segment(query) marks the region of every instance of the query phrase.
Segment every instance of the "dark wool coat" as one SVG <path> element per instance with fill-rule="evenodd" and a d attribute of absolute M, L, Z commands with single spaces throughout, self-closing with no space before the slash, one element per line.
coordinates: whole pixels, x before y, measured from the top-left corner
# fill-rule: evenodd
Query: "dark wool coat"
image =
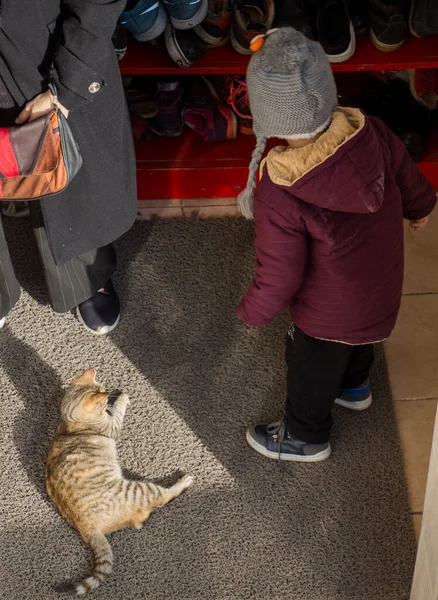
<path fill-rule="evenodd" d="M 250 326 L 266 325 L 285 308 L 290 307 L 292 319 L 301 330 L 313 337 L 353 344 L 362 344 L 381 341 L 389 336 L 395 324 L 400 304 L 403 279 L 403 219 L 415 220 L 429 215 L 436 203 L 435 190 L 419 171 L 399 139 L 378 119 L 365 117 L 358 111 L 349 109 L 348 117 L 354 121 L 355 132 L 335 136 L 336 145 L 331 143 L 332 126 L 320 141 L 321 157 L 306 156 L 302 170 L 290 186 L 274 184 L 270 176 L 273 172 L 279 183 L 290 176 L 290 170 L 297 170 L 296 157 L 303 154 L 288 150 L 273 155 L 256 193 L 254 209 L 257 260 L 255 278 L 238 309 L 239 317 Z M 343 128 L 346 122 L 337 118 Z"/>
<path fill-rule="evenodd" d="M 48 67 L 53 64 L 53 77 L 56 83 L 60 102 L 70 111 L 69 122 L 83 157 L 83 167 L 65 191 L 59 195 L 42 200 L 42 209 L 49 242 L 56 262 L 60 264 L 80 254 L 114 241 L 132 226 L 136 213 L 135 160 L 131 129 L 118 66 L 111 39 L 118 18 L 125 5 L 125 0 L 1 0 L 0 41 L 0 76 L 19 107 L 47 88 L 45 76 Z"/>

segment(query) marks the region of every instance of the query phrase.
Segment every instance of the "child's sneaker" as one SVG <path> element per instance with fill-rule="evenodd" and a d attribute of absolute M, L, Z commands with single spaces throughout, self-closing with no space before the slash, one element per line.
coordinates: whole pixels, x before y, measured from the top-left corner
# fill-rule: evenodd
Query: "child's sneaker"
<path fill-rule="evenodd" d="M 121 15 L 119 21 L 123 25 L 128 29 L 135 39 L 142 41 L 150 41 L 158 37 L 164 32 L 167 22 L 167 15 L 163 6 L 159 0 L 128 0 L 125 11 Z"/>
<path fill-rule="evenodd" d="M 231 0 L 209 0 L 207 15 L 203 22 L 194 28 L 195 33 L 205 42 L 212 47 L 216 47 L 221 46 L 227 42 L 230 36 L 232 12 Z"/>
<path fill-rule="evenodd" d="M 181 30 L 191 29 L 200 24 L 206 17 L 208 9 L 208 0 L 163 0 L 172 24 L 174 28 Z"/>
<path fill-rule="evenodd" d="M 119 61 L 123 59 L 126 53 L 127 49 L 127 32 L 125 27 L 119 23 L 118 23 L 112 37 L 112 41 L 116 56 Z"/>
<path fill-rule="evenodd" d="M 350 409 L 350 410 L 361 411 L 368 409 L 372 403 L 372 397 L 371 388 L 368 381 L 363 384 L 353 389 L 345 389 L 341 396 L 335 400 L 335 404 Z"/>
<path fill-rule="evenodd" d="M 275 15 L 275 9 L 274 0 L 235 0 L 233 7 L 233 18 L 231 38 L 232 44 L 236 51 L 245 55 L 252 55 L 250 45 L 254 37 L 258 35 L 265 34 L 272 26 Z"/>
<path fill-rule="evenodd" d="M 237 117 L 231 109 L 221 101 L 210 81 L 206 77 L 201 77 L 194 80 L 188 94 L 188 100 L 184 110 L 183 117 L 186 125 L 201 135 L 206 142 L 223 141 L 236 138 L 237 132 Z"/>
<path fill-rule="evenodd" d="M 175 29 L 169 22 L 165 31 L 165 42 L 168 53 L 171 59 L 181 68 L 188 68 L 197 60 L 203 57 L 206 53 L 208 49 L 208 45 L 202 40 L 191 30 L 183 31 Z"/>
<path fill-rule="evenodd" d="M 164 137 L 178 137 L 181 133 L 183 128 L 182 109 L 183 87 L 181 80 L 177 79 L 168 81 L 160 79 L 157 83 L 157 90 L 154 96 L 154 101 L 158 107 L 158 111 L 156 115 L 147 122 L 150 130 L 157 135 Z"/>
<path fill-rule="evenodd" d="M 430 110 L 434 110 L 438 108 L 438 69 L 417 69 L 419 70 L 410 69 L 408 73 L 410 88 L 412 94 L 415 99 Z"/>
<path fill-rule="evenodd" d="M 213 85 L 218 92 L 222 100 L 230 106 L 238 118 L 240 133 L 244 135 L 253 135 L 253 120 L 250 109 L 249 104 L 247 85 L 244 76 L 223 75 L 215 77 L 213 81 Z"/>
<path fill-rule="evenodd" d="M 331 451 L 331 447 L 329 442 L 321 444 L 310 444 L 299 440 L 293 437 L 287 430 L 283 421 L 273 423 L 258 425 L 248 429 L 246 435 L 247 442 L 257 452 L 268 458 L 286 461 L 307 462 L 318 462 L 329 458 Z"/>

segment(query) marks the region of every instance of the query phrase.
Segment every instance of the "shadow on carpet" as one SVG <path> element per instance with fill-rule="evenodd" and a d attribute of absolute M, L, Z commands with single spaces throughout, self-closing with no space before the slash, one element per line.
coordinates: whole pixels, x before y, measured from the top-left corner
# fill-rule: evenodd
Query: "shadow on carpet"
<path fill-rule="evenodd" d="M 115 558 L 115 572 L 91 597 L 109 600 L 247 600 L 289 599 L 300 600 L 408 600 L 416 551 L 400 450 L 383 353 L 379 352 L 372 380 L 375 403 L 367 413 L 355 414 L 336 407 L 332 457 L 322 464 L 280 466 L 256 454 L 245 444 L 244 431 L 251 422 L 280 417 L 285 394 L 284 335 L 289 321 L 286 315 L 264 329 L 247 329 L 235 316 L 235 306 L 250 280 L 253 266 L 253 227 L 241 219 L 200 220 L 172 220 L 138 224 L 117 244 L 120 268 L 115 282 L 123 300 L 123 318 L 119 326 L 107 339 L 91 338 L 70 315 L 56 315 L 47 307 L 26 223 L 6 223 L 15 265 L 26 292 L 0 335 L 0 429 L 3 467 L 0 476 L 0 576 L 2 595 L 9 600 L 52 600 L 54 584 L 81 577 L 90 572 L 90 555 L 76 533 L 57 514 L 44 493 L 44 458 L 55 430 L 61 386 L 84 368 L 96 366 L 99 380 L 111 389 L 122 388 L 132 397 L 118 451 L 122 465 L 134 473 L 157 479 L 187 472 L 196 478 L 192 489 L 169 506 L 155 513 L 142 531 L 123 531 L 110 536 Z"/>

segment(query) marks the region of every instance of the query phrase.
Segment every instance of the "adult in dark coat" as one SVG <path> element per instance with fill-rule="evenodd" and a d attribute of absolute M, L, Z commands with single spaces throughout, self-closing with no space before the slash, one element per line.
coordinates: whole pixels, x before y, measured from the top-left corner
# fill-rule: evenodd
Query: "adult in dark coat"
<path fill-rule="evenodd" d="M 114 250 L 110 244 L 130 228 L 134 221 L 136 211 L 135 161 L 131 130 L 117 61 L 111 40 L 117 20 L 125 5 L 125 0 L 0 0 L 0 126 L 11 126 L 17 117 L 21 123 L 50 111 L 53 99 L 47 86 L 48 72 L 56 85 L 60 104 L 69 112 L 69 123 L 83 158 L 83 166 L 66 190 L 59 195 L 29 204 L 47 281 L 50 299 L 55 312 L 66 312 L 79 305 L 79 318 L 95 333 L 106 333 L 118 322 L 119 304 L 110 280 L 115 267 Z M 19 286 L 15 279 L 0 222 L 0 319 L 4 318 L 19 297 Z"/>

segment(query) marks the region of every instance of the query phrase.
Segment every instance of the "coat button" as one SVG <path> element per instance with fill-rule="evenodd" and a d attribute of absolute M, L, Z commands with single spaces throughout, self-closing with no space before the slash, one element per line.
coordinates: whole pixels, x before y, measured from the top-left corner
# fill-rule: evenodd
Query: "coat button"
<path fill-rule="evenodd" d="M 98 82 L 94 82 L 89 85 L 88 90 L 91 94 L 94 94 L 100 91 L 101 86 Z"/>

